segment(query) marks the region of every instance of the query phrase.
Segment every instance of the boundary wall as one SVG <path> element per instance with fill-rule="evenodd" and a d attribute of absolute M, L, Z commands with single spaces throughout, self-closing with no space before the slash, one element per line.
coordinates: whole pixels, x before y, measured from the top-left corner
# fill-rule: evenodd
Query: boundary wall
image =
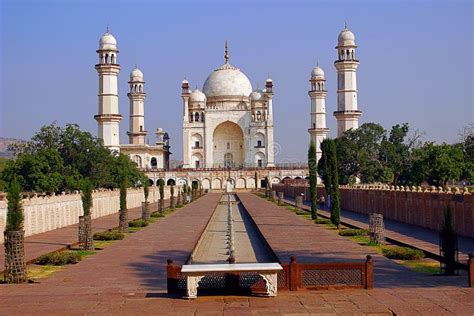
<path fill-rule="evenodd" d="M 381 185 L 362 185 L 350 186 L 342 185 L 340 191 L 341 209 L 363 214 L 380 213 L 386 218 L 404 223 L 415 225 L 437 231 L 444 220 L 444 213 L 446 206 L 450 201 L 453 217 L 453 222 L 459 235 L 474 238 L 474 195 L 467 190 L 456 187 L 451 188 L 433 187 L 412 187 Z M 273 184 L 272 189 L 277 192 L 284 192 L 284 196 L 293 197 L 303 194 L 306 200 L 310 200 L 309 185 L 299 182 L 295 183 Z M 327 202 L 327 197 L 323 186 L 318 186 L 318 197 L 324 196 Z"/>
<path fill-rule="evenodd" d="M 57 195 L 33 194 L 22 200 L 23 211 L 25 220 L 24 223 L 25 236 L 29 236 L 49 231 L 78 223 L 80 217 L 83 213 L 81 197 L 79 191 L 74 193 Z M 93 219 L 119 212 L 120 200 L 120 189 L 112 190 L 93 190 L 93 205 L 91 213 Z M 144 200 L 144 195 L 143 188 L 131 188 L 127 190 L 127 206 L 129 209 L 139 207 Z M 5 230 L 7 211 L 7 201 L 4 195 L 0 197 L 0 232 Z M 153 203 L 159 201 L 159 187 L 153 186 L 149 186 L 149 202 Z M 170 186 L 164 186 L 164 199 L 170 198 Z M 4 242 L 4 235 L 0 233 L 0 243 Z M 175 185 L 175 196 L 180 187 Z"/>

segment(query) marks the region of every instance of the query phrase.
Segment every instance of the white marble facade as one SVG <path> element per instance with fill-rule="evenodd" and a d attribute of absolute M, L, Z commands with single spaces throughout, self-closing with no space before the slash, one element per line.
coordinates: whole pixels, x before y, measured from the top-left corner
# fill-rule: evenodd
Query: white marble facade
<path fill-rule="evenodd" d="M 229 64 L 229 57 L 226 43 L 225 63 L 210 74 L 206 80 L 201 91 L 196 88 L 193 92 L 189 87 L 189 83 L 186 79 L 182 83 L 183 115 L 183 142 L 184 168 L 215 168 L 230 167 L 234 168 L 247 167 L 274 167 L 273 138 L 273 116 L 272 111 L 273 81 L 269 78 L 265 81 L 265 89 L 253 89 L 248 77 L 237 68 Z"/>

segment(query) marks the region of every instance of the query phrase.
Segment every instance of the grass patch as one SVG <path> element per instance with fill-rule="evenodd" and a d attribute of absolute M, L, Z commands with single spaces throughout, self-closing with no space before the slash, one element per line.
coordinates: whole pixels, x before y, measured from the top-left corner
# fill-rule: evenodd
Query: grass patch
<path fill-rule="evenodd" d="M 27 267 L 27 271 L 28 279 L 33 280 L 37 280 L 46 278 L 50 276 L 54 273 L 58 271 L 64 270 L 64 266 L 46 265 L 28 265 Z"/>
<path fill-rule="evenodd" d="M 60 266 L 68 264 L 75 264 L 82 260 L 80 253 L 75 251 L 65 251 L 63 252 L 56 252 L 43 255 L 36 259 L 34 263 L 38 265 L 49 265 Z"/>
<path fill-rule="evenodd" d="M 160 218 L 165 216 L 165 215 L 159 212 L 154 212 L 156 213 L 152 213 L 150 216 L 154 218 Z"/>
<path fill-rule="evenodd" d="M 93 235 L 93 239 L 96 240 L 103 241 L 120 240 L 124 239 L 125 235 L 117 230 L 113 230 L 109 231 L 99 232 Z"/>
<path fill-rule="evenodd" d="M 424 259 L 420 260 L 395 260 L 399 263 L 415 271 L 415 272 L 431 274 L 439 274 L 441 271 L 440 267 L 440 263 L 434 260 L 429 260 Z"/>
<path fill-rule="evenodd" d="M 145 221 L 141 219 L 136 219 L 132 221 L 130 221 L 128 222 L 128 226 L 131 228 L 140 228 L 148 226 L 148 223 Z"/>
<path fill-rule="evenodd" d="M 296 215 L 307 215 L 308 213 L 308 212 L 301 210 L 297 210 L 295 211 Z"/>
<path fill-rule="evenodd" d="M 316 224 L 329 224 L 332 222 L 328 219 L 322 218 L 318 218 L 312 221 Z"/>
<path fill-rule="evenodd" d="M 339 231 L 339 235 L 342 236 L 364 236 L 368 235 L 368 231 L 363 229 L 344 229 Z"/>
<path fill-rule="evenodd" d="M 100 250 L 105 248 L 113 243 L 113 240 L 94 240 L 93 245 L 94 243 L 94 247 L 96 250 Z"/>
<path fill-rule="evenodd" d="M 424 254 L 421 250 L 409 248 L 407 247 L 383 247 L 382 252 L 383 255 L 390 259 L 405 260 L 419 260 L 423 258 L 424 258 Z"/>

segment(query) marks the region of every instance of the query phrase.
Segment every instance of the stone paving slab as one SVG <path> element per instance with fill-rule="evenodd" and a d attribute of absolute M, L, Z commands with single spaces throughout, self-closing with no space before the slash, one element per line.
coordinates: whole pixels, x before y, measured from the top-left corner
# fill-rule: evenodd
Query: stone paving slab
<path fill-rule="evenodd" d="M 433 255 L 434 256 L 439 256 L 439 232 L 414 225 L 399 222 L 384 218 L 385 231 L 386 237 L 403 244 L 410 245 Z M 345 210 L 341 210 L 341 223 L 362 229 L 368 229 L 368 215 Z M 467 265 L 468 253 L 474 253 L 474 239 L 460 236 L 458 237 L 459 257 L 459 261 Z M 322 209 L 318 208 L 318 213 L 324 215 L 322 216 L 330 218 L 330 212 L 326 209 Z M 294 205 L 294 199 L 286 197 L 285 202 Z M 310 207 L 309 202 L 305 202 L 303 209 L 310 211 Z"/>
<path fill-rule="evenodd" d="M 25 259 L 28 264 L 40 256 L 48 253 L 62 250 L 77 244 L 78 242 L 78 224 L 74 224 L 68 226 L 42 233 L 29 236 L 25 238 Z M 116 213 L 93 219 L 92 222 L 92 227 L 93 233 L 104 231 L 110 229 L 117 228 L 119 223 L 118 212 Z M 129 220 L 141 218 L 141 207 L 128 209 L 128 216 Z M 4 253 L 3 250 L 0 254 L 0 272 L 4 270 Z M 158 203 L 150 203 L 151 210 L 156 211 L 158 207 Z M 165 206 L 169 206 L 169 200 L 165 200 Z M 1 243 L 0 246 L 4 247 Z"/>

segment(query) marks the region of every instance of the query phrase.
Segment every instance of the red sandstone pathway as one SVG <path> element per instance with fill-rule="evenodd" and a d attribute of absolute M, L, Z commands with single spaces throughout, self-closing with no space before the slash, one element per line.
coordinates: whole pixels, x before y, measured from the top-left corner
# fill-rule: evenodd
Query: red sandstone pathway
<path fill-rule="evenodd" d="M 447 277 L 432 276 L 427 274 L 417 273 L 383 256 L 378 254 L 368 247 L 360 245 L 348 239 L 337 234 L 321 225 L 317 225 L 310 221 L 289 211 L 251 193 L 238 193 L 239 198 L 256 223 L 269 244 L 281 262 L 288 264 L 292 255 L 296 256 L 298 262 L 336 262 L 361 261 L 365 260 L 367 254 L 371 254 L 374 260 L 374 271 L 375 287 L 406 287 L 467 286 L 467 276 Z"/>
<path fill-rule="evenodd" d="M 62 250 L 72 246 L 78 243 L 78 224 L 74 224 L 65 227 L 42 233 L 33 235 L 25 238 L 25 254 L 26 262 L 29 263 L 40 256 L 48 253 Z M 93 219 L 92 224 L 93 233 L 99 232 L 118 227 L 118 213 L 114 213 L 109 215 Z M 141 207 L 138 207 L 129 209 L 128 214 L 129 221 L 141 217 Z M 4 252 L 0 251 L 0 272 L 4 270 Z M 151 210 L 157 210 L 157 202 L 150 205 Z M 164 204 L 167 205 L 168 201 L 167 199 Z M 1 243 L 0 246 L 4 247 Z"/>
<path fill-rule="evenodd" d="M 385 231 L 385 236 L 399 243 L 412 246 L 435 256 L 439 256 L 439 236 L 438 232 L 414 225 L 403 223 L 388 219 L 384 219 Z M 341 210 L 341 221 L 343 224 L 363 229 L 368 229 L 368 215 L 345 210 Z M 459 256 L 459 261 L 466 264 L 468 259 L 468 253 L 474 253 L 474 239 L 465 237 L 459 236 L 458 245 L 460 251 Z M 330 215 L 329 210 L 324 210 L 318 209 L 318 213 L 329 219 Z M 295 205 L 293 199 L 285 198 L 285 202 Z M 304 209 L 310 212 L 310 207 L 308 202 L 305 202 Z"/>
<path fill-rule="evenodd" d="M 193 301 L 169 297 L 165 294 L 166 280 L 166 258 L 173 257 L 178 264 L 185 262 L 218 202 L 220 194 L 209 194 L 165 217 L 136 233 L 128 235 L 126 239 L 117 242 L 76 265 L 70 266 L 38 284 L 12 285 L 0 285 L 0 315 L 82 315 L 86 314 L 107 315 L 281 315 L 337 314 L 364 314 L 369 313 L 407 315 L 471 315 L 474 308 L 474 290 L 460 287 L 442 287 L 430 288 L 430 284 L 406 288 L 394 287 L 370 290 L 356 290 L 281 292 L 274 298 L 220 296 L 200 297 Z M 292 233 L 285 238 L 294 240 L 293 248 L 304 249 L 302 244 L 317 245 L 316 240 L 309 239 L 316 236 L 308 226 L 306 221 L 286 210 L 276 210 L 274 204 L 261 200 L 261 209 L 253 212 L 272 210 L 281 221 L 271 228 L 273 235 L 284 234 L 288 231 L 285 225 L 291 225 Z M 357 245 L 346 239 L 345 244 Z M 260 199 L 249 195 L 248 200 Z M 387 273 L 399 274 L 398 269 Z M 339 246 L 349 247 L 340 242 Z M 311 225 L 316 230 L 318 225 Z M 311 234 L 304 238 L 306 233 Z"/>

